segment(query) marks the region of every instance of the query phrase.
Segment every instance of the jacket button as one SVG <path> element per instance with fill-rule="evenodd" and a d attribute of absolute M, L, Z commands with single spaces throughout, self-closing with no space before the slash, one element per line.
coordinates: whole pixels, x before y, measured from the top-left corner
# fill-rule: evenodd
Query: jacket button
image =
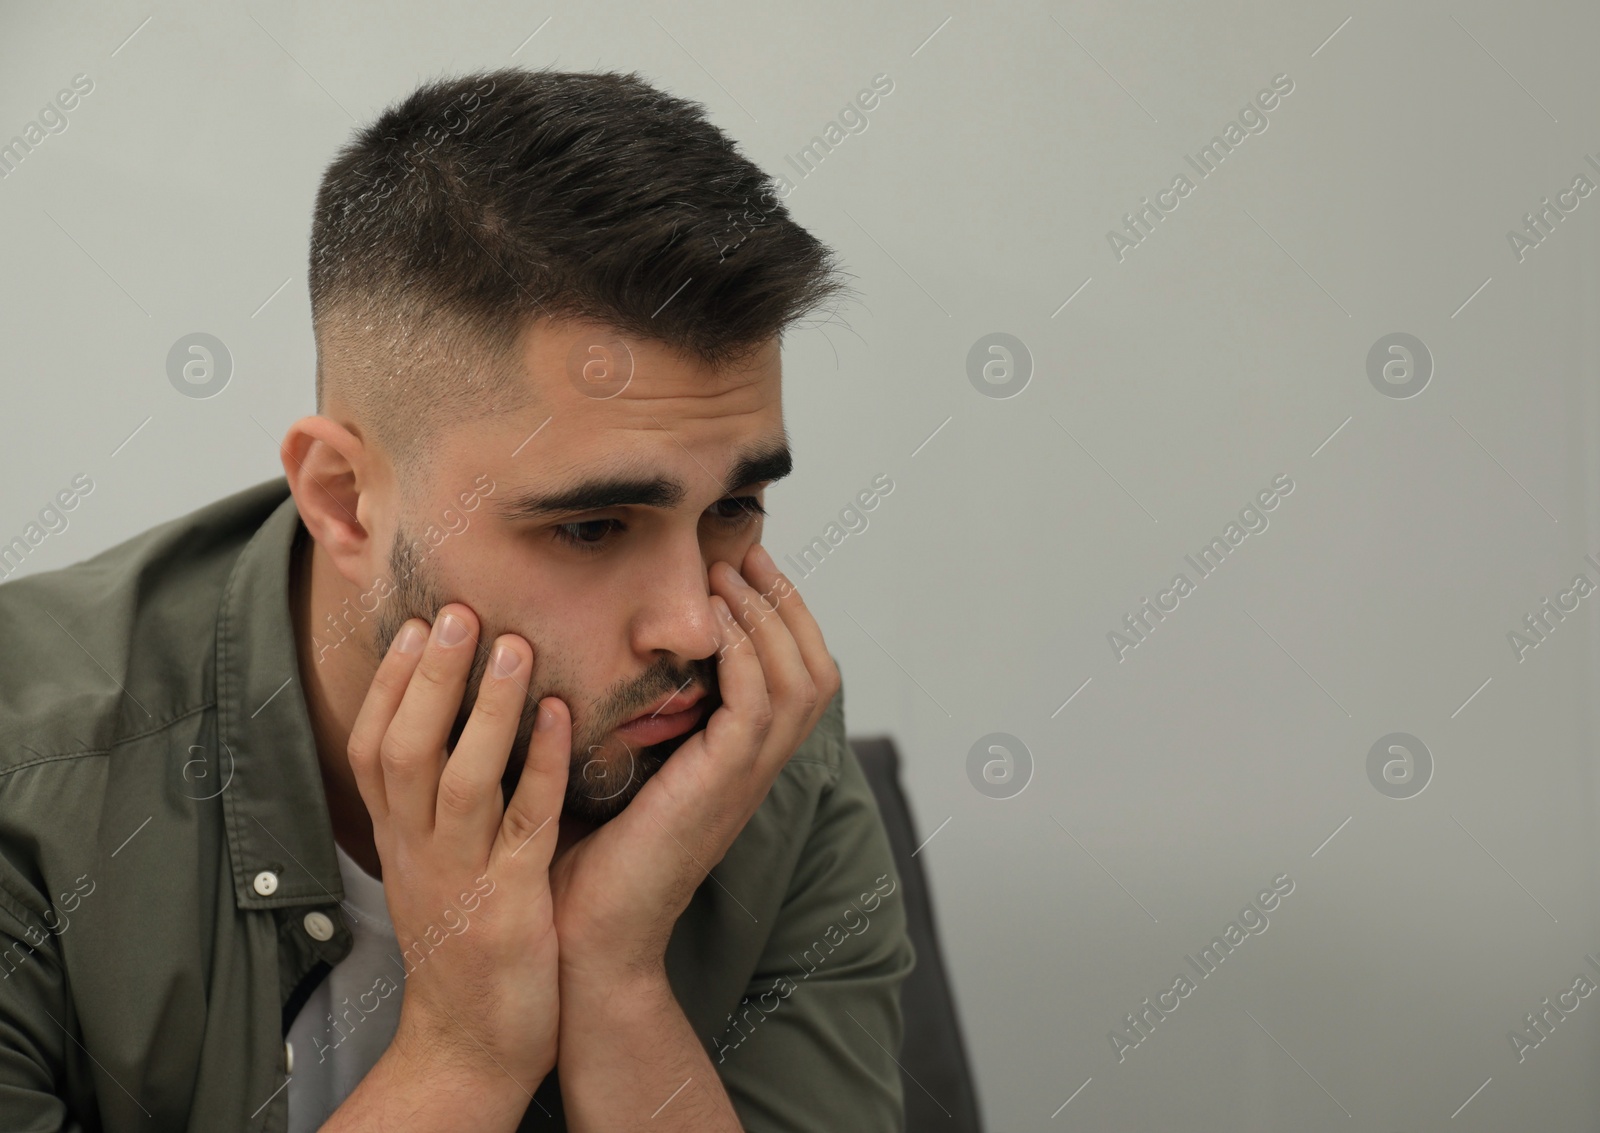
<path fill-rule="evenodd" d="M 303 926 L 307 934 L 316 941 L 326 942 L 332 938 L 335 931 L 333 923 L 329 917 L 320 911 L 310 911 L 303 917 Z"/>
<path fill-rule="evenodd" d="M 285 1042 L 285 1067 L 286 1073 L 292 1074 L 293 1070 L 293 1051 L 291 1042 Z"/>
<path fill-rule="evenodd" d="M 263 870 L 256 875 L 253 880 L 253 887 L 256 893 L 262 896 L 269 896 L 276 891 L 278 884 L 278 877 L 273 871 Z"/>

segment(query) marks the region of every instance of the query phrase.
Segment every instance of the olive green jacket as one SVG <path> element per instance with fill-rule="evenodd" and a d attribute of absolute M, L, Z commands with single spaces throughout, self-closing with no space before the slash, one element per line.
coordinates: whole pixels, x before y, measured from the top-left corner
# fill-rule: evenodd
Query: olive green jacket
<path fill-rule="evenodd" d="M 234 494 L 69 567 L 0 584 L 0 1131 L 284 1131 L 289 1072 L 283 1035 L 311 990 L 352 945 L 288 603 L 291 548 L 306 533 L 282 478 Z M 677 923 L 666 957 L 670 983 L 748 1130 L 808 1133 L 902 1129 L 900 986 L 915 961 L 886 834 L 857 760 L 845 742 L 841 692 Z M 555 1071 L 531 1099 L 522 1130 L 564 1130 Z"/>

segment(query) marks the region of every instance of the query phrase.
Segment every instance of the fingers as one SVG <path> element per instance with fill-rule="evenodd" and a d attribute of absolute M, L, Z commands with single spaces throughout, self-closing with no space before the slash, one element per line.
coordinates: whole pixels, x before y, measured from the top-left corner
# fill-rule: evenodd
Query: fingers
<path fill-rule="evenodd" d="M 709 571 L 712 584 L 735 611 L 742 615 L 740 622 L 753 642 L 759 657 L 772 708 L 784 730 L 802 725 L 809 719 L 818 696 L 818 691 L 795 639 L 783 618 L 777 615 L 772 605 L 729 564 L 719 561 Z"/>
<path fill-rule="evenodd" d="M 706 747 L 712 751 L 745 751 L 757 758 L 773 719 L 773 712 L 761 663 L 746 632 L 739 626 L 726 601 L 720 594 L 712 594 L 709 600 L 715 612 L 719 635 L 717 679 L 723 705 L 707 721 L 705 729 Z"/>
<path fill-rule="evenodd" d="M 477 646 L 478 620 L 471 610 L 461 603 L 447 603 L 441 610 L 382 743 L 380 753 L 386 802 L 391 820 L 398 829 L 414 837 L 428 834 L 433 828 L 439 779 L 445 760 L 445 745 L 463 700 L 467 676 Z"/>
<path fill-rule="evenodd" d="M 388 812 L 380 756 L 383 741 L 419 661 L 428 635 L 428 623 L 417 617 L 404 622 L 379 666 L 353 726 L 347 746 L 349 762 L 363 800 L 374 823 L 387 820 Z"/>
<path fill-rule="evenodd" d="M 506 634 L 496 639 L 467 724 L 440 773 L 434 824 L 435 844 L 444 857 L 463 869 L 482 869 L 489 845 L 501 820 L 502 802 L 501 782 L 523 713 L 533 662 L 531 645 L 518 635 Z"/>
<path fill-rule="evenodd" d="M 840 679 L 837 666 L 828 651 L 821 630 L 796 587 L 776 566 L 770 556 L 760 544 L 753 544 L 744 561 L 743 574 L 777 611 L 794 638 L 818 692 L 811 722 L 820 716 L 839 689 Z"/>
<path fill-rule="evenodd" d="M 571 716 L 566 704 L 555 696 L 541 699 L 526 757 L 517 786 L 503 816 L 490 857 L 491 865 L 506 869 L 541 870 L 548 867 L 556 845 L 571 756 Z"/>

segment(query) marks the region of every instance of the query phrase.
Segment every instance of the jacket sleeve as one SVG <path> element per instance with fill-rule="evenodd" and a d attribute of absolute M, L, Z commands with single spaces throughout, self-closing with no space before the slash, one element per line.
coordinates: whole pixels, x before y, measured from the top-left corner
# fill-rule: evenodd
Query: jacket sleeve
<path fill-rule="evenodd" d="M 840 770 L 832 787 L 824 792 L 780 914 L 732 1027 L 714 1045 L 711 1058 L 748 1133 L 901 1133 L 905 1124 L 899 1058 L 903 1029 L 899 989 L 916 962 L 888 838 L 871 789 L 844 736 L 842 710 L 824 722 L 835 731 Z"/>
<path fill-rule="evenodd" d="M 63 1028 L 71 1023 L 61 958 L 52 935 L 31 922 L 20 903 L 4 890 L 0 890 L 0 1128 L 17 1133 L 81 1133 L 82 1126 L 54 1090 L 64 1071 L 68 1034 Z"/>

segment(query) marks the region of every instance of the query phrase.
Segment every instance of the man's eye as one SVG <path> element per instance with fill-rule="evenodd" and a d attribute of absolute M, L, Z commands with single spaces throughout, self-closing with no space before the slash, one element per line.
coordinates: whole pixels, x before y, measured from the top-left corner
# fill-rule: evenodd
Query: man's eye
<path fill-rule="evenodd" d="M 755 496 L 726 497 L 713 505 L 710 511 L 715 519 L 732 526 L 740 526 L 753 522 L 757 518 L 766 514 L 759 498 Z"/>
<path fill-rule="evenodd" d="M 603 549 L 615 535 L 625 530 L 625 524 L 614 518 L 573 521 L 553 526 L 550 530 L 553 538 L 563 544 L 584 551 L 598 551 Z M 726 527 L 738 529 L 754 522 L 766 512 L 758 496 L 725 497 L 707 510 L 712 519 Z"/>
<path fill-rule="evenodd" d="M 556 525 L 551 530 L 553 535 L 558 541 L 585 551 L 594 551 L 602 548 L 616 529 L 620 530 L 622 526 L 618 520 L 605 519 L 578 521 Z"/>

